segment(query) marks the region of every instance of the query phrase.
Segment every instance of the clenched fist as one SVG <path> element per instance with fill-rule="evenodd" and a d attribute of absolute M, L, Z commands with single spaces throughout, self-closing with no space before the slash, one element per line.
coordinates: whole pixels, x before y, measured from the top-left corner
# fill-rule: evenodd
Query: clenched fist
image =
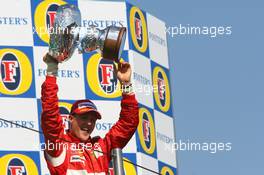
<path fill-rule="evenodd" d="M 125 62 L 122 62 L 118 63 L 118 68 L 115 67 L 115 72 L 117 76 L 117 77 L 121 84 L 126 85 L 131 83 L 131 74 L 132 72 L 131 67 L 129 63 L 124 61 Z"/>

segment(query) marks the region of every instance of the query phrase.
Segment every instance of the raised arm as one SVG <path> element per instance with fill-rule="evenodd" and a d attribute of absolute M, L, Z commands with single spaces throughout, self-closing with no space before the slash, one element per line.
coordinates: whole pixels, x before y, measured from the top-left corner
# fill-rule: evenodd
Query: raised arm
<path fill-rule="evenodd" d="M 46 77 L 46 79 L 42 85 L 41 94 L 42 109 L 41 120 L 41 126 L 44 133 L 45 139 L 46 144 L 54 144 L 61 142 L 62 142 L 63 135 L 63 131 L 62 120 L 59 111 L 57 92 L 58 92 L 58 87 L 56 83 L 56 75 L 58 67 L 58 63 L 57 62 L 52 60 L 49 55 L 45 55 L 44 60 L 49 68 L 47 70 L 48 74 Z M 62 149 L 54 149 L 50 150 L 46 149 L 46 150 L 51 156 L 57 156 L 61 153 Z M 46 145 L 46 148 L 47 148 L 48 145 Z"/>
<path fill-rule="evenodd" d="M 132 91 L 132 85 L 130 80 L 131 78 L 131 68 L 129 63 L 123 62 L 125 63 L 119 63 L 118 68 L 119 69 L 114 71 L 116 72 L 118 78 L 122 85 L 122 91 L 123 89 L 121 104 L 121 108 L 120 117 L 116 124 L 114 125 L 106 135 L 104 139 L 108 146 L 108 151 L 111 151 L 111 149 L 116 148 L 123 148 L 129 141 L 135 132 L 137 128 L 139 122 L 138 111 L 138 103 L 135 97 L 135 95 Z"/>
<path fill-rule="evenodd" d="M 124 93 L 122 99 L 121 104 L 121 108 L 120 117 L 116 124 L 112 127 L 105 137 L 105 140 L 111 145 L 109 149 L 118 148 L 123 148 L 129 141 L 135 132 L 137 128 L 139 122 L 138 111 L 138 103 L 135 98 L 134 94 L 129 95 Z"/>

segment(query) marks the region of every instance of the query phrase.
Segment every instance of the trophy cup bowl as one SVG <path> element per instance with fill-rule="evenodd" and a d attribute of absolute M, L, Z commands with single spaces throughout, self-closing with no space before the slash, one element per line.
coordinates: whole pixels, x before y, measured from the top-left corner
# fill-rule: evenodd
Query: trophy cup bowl
<path fill-rule="evenodd" d="M 50 35 L 49 50 L 49 54 L 59 62 L 63 62 L 69 59 L 72 55 L 77 46 L 78 42 L 78 28 L 81 24 L 81 16 L 80 11 L 76 6 L 68 4 L 60 6 L 59 6 L 56 12 L 54 24 L 51 31 L 52 31 Z"/>
<path fill-rule="evenodd" d="M 98 29 L 94 26 L 88 26 L 88 28 L 81 27 L 81 15 L 80 11 L 77 6 L 67 4 L 58 7 L 55 18 L 54 26 L 52 27 L 53 31 L 50 36 L 49 49 L 49 55 L 50 55 L 59 62 L 63 62 L 69 59 L 73 54 L 77 47 L 80 54 L 81 53 L 90 52 L 96 50 L 100 53 L 103 58 L 117 62 L 119 62 L 125 42 L 126 38 L 126 28 L 124 27 L 109 26 L 102 30 Z"/>

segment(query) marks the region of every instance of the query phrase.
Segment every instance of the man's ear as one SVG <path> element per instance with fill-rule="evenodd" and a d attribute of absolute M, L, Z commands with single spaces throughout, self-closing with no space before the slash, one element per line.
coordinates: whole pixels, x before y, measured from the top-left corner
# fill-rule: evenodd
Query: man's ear
<path fill-rule="evenodd" d="M 69 115 L 69 119 L 71 123 L 72 121 L 74 117 L 75 116 Z"/>

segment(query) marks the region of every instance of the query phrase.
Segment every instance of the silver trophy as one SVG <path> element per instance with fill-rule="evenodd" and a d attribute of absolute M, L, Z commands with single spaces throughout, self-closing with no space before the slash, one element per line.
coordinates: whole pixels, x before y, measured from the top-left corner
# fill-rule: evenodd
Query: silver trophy
<path fill-rule="evenodd" d="M 102 30 L 97 29 L 95 26 L 90 26 L 87 28 L 81 27 L 81 17 L 80 10 L 76 6 L 67 4 L 58 7 L 55 19 L 54 25 L 51 31 L 49 46 L 49 54 L 59 62 L 67 61 L 73 54 L 76 48 L 78 49 L 79 53 L 90 52 L 96 50 L 101 54 L 103 58 L 118 62 L 121 56 L 125 41 L 126 37 L 126 27 L 119 27 L 111 26 L 106 28 Z"/>

